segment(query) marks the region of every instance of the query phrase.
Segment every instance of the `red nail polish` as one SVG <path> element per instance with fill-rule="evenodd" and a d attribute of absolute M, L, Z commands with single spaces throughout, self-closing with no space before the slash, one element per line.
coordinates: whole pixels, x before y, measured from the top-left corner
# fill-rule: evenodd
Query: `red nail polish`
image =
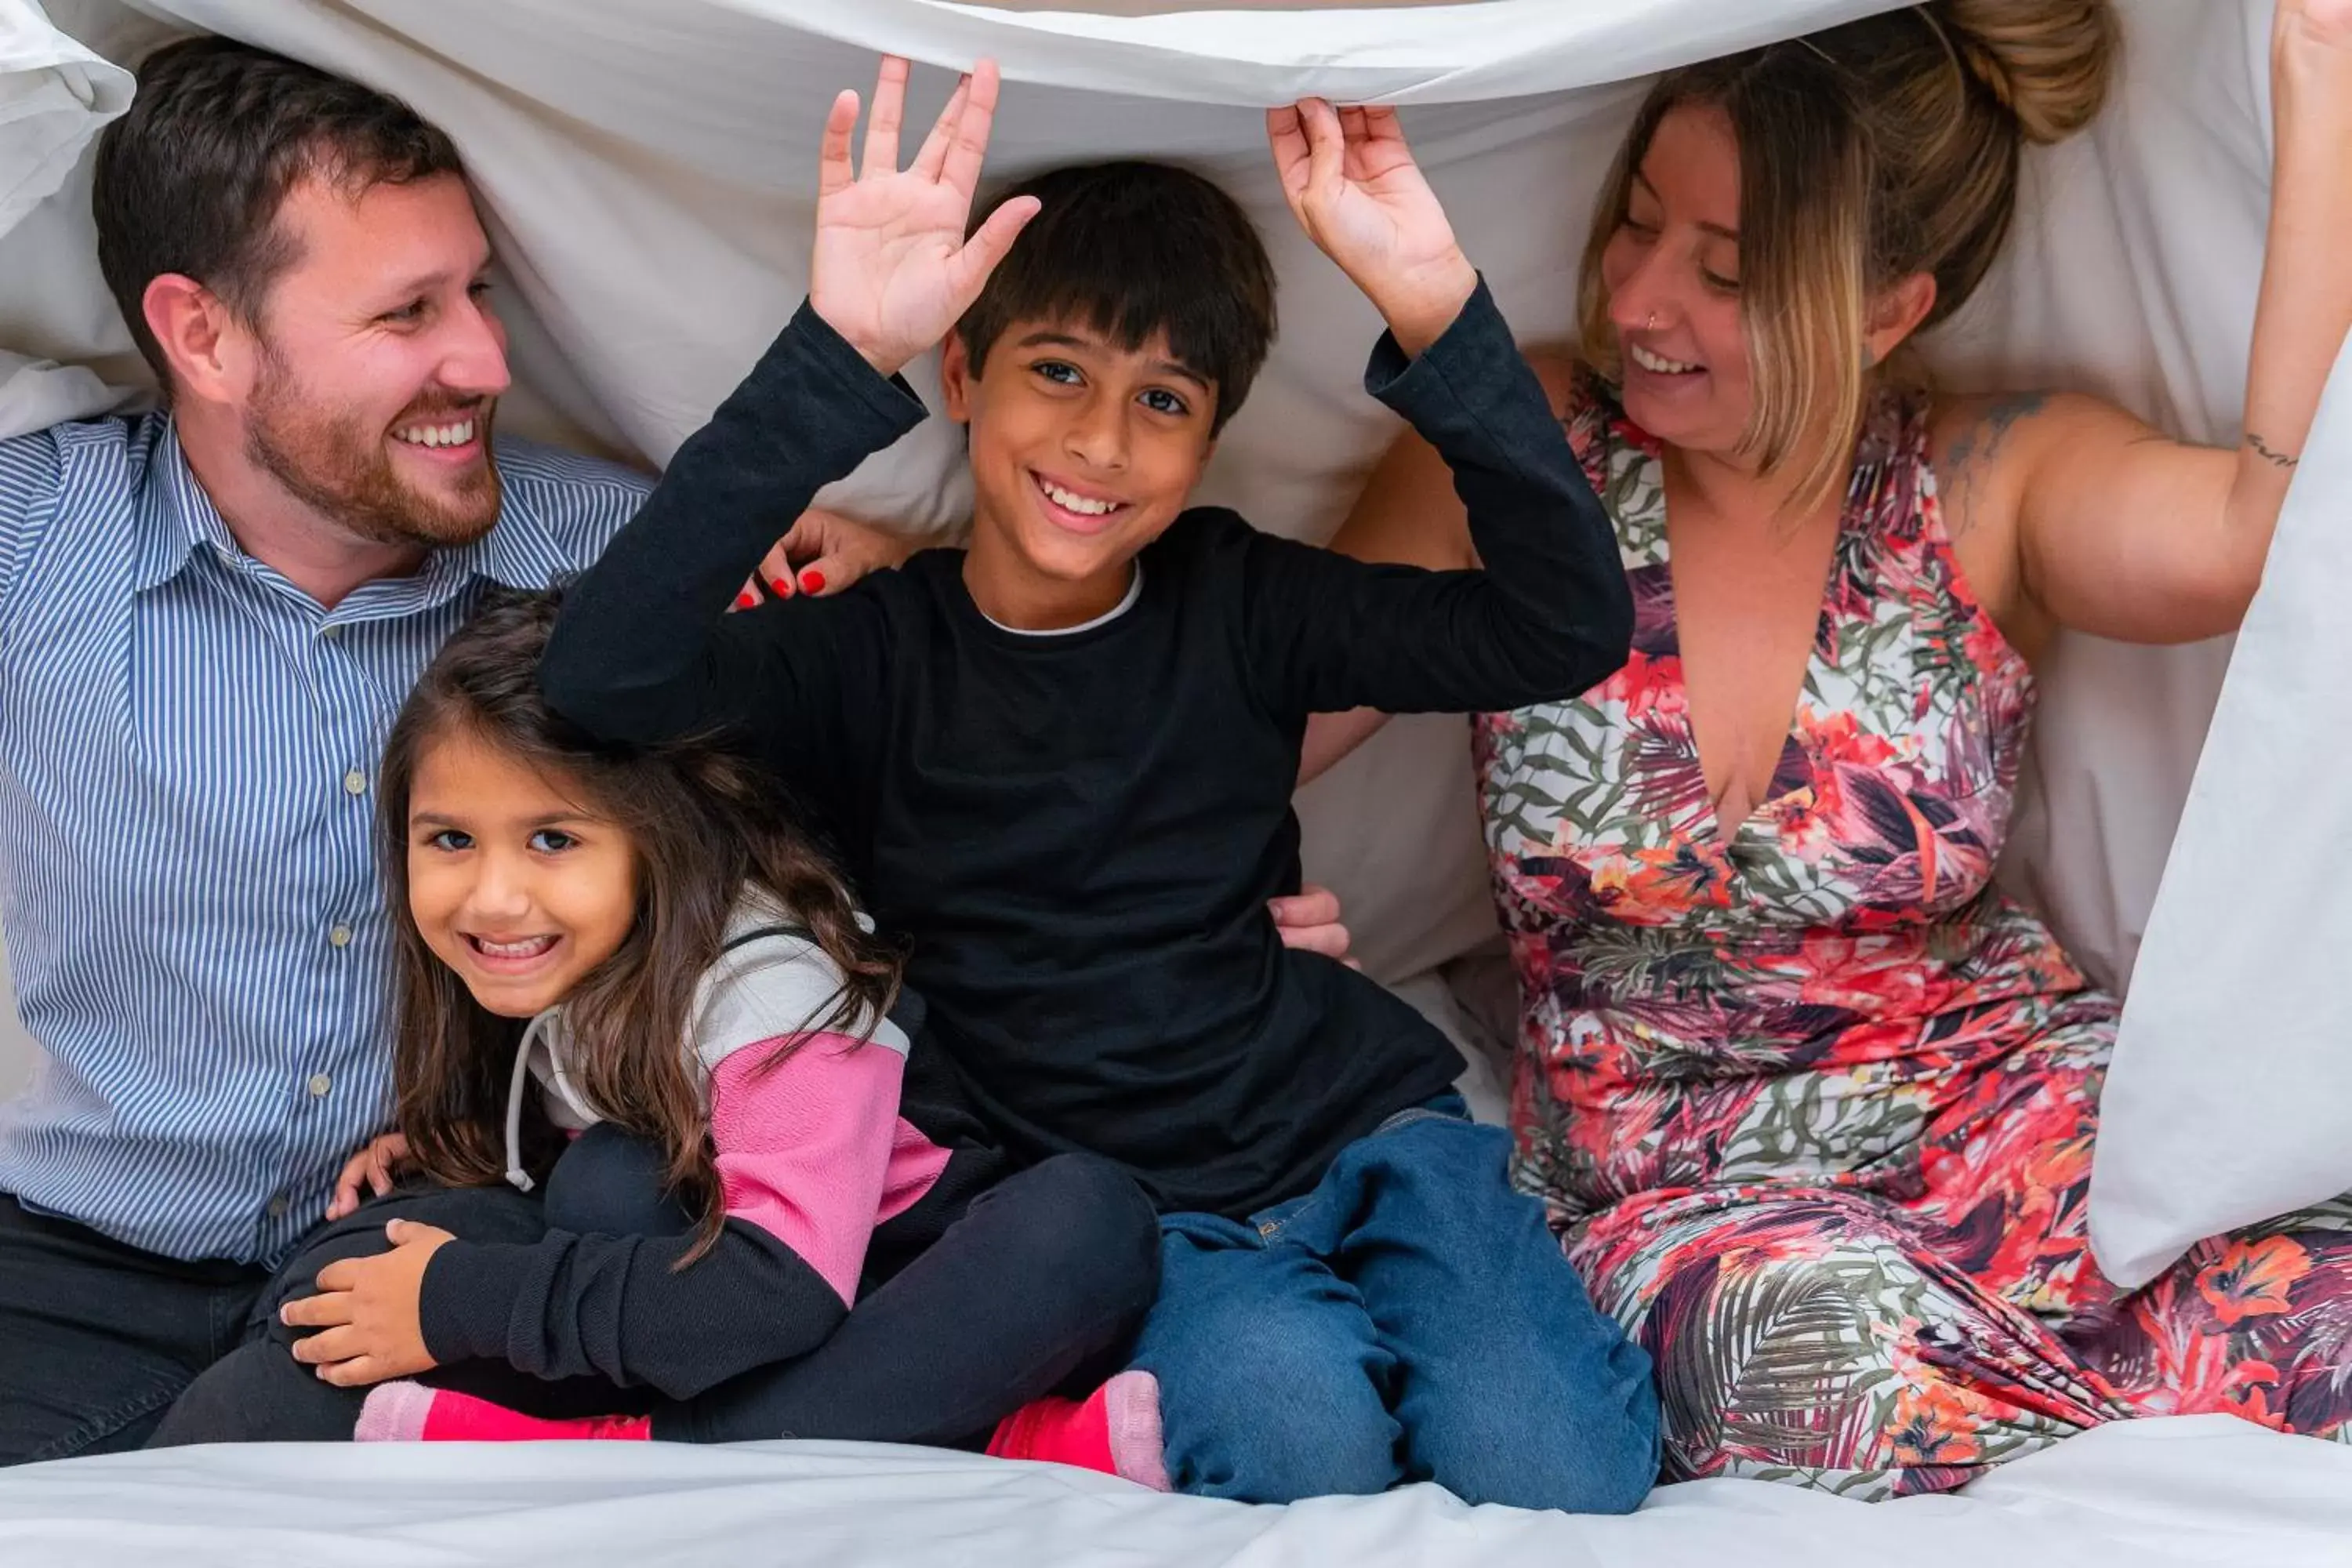
<path fill-rule="evenodd" d="M 779 598 L 790 597 L 793 591 L 792 584 L 788 577 L 780 576 L 770 580 L 770 586 Z"/>
<path fill-rule="evenodd" d="M 755 607 L 759 602 L 757 596 L 747 588 L 740 593 L 734 603 L 734 607 L 739 610 Z"/>
<path fill-rule="evenodd" d="M 821 572 L 814 568 L 803 570 L 800 577 L 800 584 L 803 590 L 809 594 L 821 594 L 824 588 L 826 580 Z"/>

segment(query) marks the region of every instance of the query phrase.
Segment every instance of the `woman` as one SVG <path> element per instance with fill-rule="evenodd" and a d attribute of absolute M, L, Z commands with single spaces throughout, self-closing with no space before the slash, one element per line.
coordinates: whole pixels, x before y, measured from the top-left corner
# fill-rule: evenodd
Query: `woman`
<path fill-rule="evenodd" d="M 1649 96 L 1603 196 L 1584 265 L 1581 359 L 1542 362 L 1572 442 L 1617 521 L 1640 614 L 1628 668 L 1577 700 L 1483 718 L 1475 737 L 1494 873 L 1526 1000 L 1515 1098 L 1523 1180 L 1547 1195 L 1599 1302 L 1633 1330 L 1659 1364 L 1673 1472 L 1788 1479 L 1871 1498 L 1943 1489 L 2105 1419 L 2218 1409 L 2291 1430 L 2352 1436 L 2352 1204 L 2208 1243 L 2152 1288 L 2126 1297 L 2099 1275 L 2085 1245 L 2084 1194 L 2117 1004 L 2090 988 L 2040 921 L 1990 888 L 2033 701 L 2032 663 L 2062 626 L 2140 642 L 2189 641 L 2234 628 L 2254 591 L 2283 495 L 2351 310 L 2352 0 L 2282 0 L 2273 38 L 2274 201 L 2240 448 L 2192 448 L 2087 397 L 1948 400 L 1905 390 L 1887 362 L 1963 302 L 1995 258 L 2012 213 L 2021 142 L 2053 142 L 2091 119 L 2117 42 L 2105 0 L 1943 0 L 1668 75 Z M 1410 437 L 1387 458 L 1337 542 L 1356 554 L 1445 567 L 1471 563 L 1460 509 L 1434 457 Z M 1344 715 L 1309 736 L 1310 770 L 1364 737 L 1378 717 Z"/>

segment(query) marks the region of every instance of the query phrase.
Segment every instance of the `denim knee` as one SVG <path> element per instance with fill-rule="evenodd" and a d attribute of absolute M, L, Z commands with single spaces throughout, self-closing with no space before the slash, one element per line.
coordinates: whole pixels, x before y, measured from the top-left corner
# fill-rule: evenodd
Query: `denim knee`
<path fill-rule="evenodd" d="M 1531 1393 L 1504 1366 L 1483 1385 L 1456 1386 L 1444 1399 L 1423 1402 L 1409 1438 L 1417 1479 L 1430 1479 L 1468 1502 L 1584 1514 L 1623 1514 L 1636 1510 L 1657 1480 L 1661 1457 L 1658 1402 L 1649 1380 L 1596 1385 L 1570 1395 L 1556 1408 L 1532 1413 L 1524 1408 Z"/>
<path fill-rule="evenodd" d="M 1648 1356 L 1596 1308 L 1534 1201 L 1507 1183 L 1508 1135 L 1501 1129 L 1424 1118 L 1358 1144 L 1359 1220 L 1342 1246 L 1347 1266 L 1402 1362 L 1398 1413 L 1408 1474 L 1441 1484 L 1469 1502 L 1615 1514 L 1637 1507 L 1655 1478 L 1658 1455 L 1658 1405 Z"/>
<path fill-rule="evenodd" d="M 1181 1366 L 1161 1368 L 1162 1416 L 1173 1479 L 1180 1490 L 1251 1503 L 1286 1503 L 1313 1497 L 1376 1495 L 1400 1479 L 1395 1422 L 1361 1363 L 1309 1323 L 1279 1312 L 1200 1325 L 1210 1353 L 1187 1358 Z"/>
<path fill-rule="evenodd" d="M 1385 1490 L 1399 1479 L 1398 1426 L 1388 1406 L 1396 1362 L 1380 1342 L 1360 1293 L 1305 1248 L 1286 1244 L 1267 1248 L 1251 1227 L 1207 1216 L 1185 1216 L 1171 1225 L 1163 1247 L 1162 1297 L 1145 1330 L 1137 1363 L 1160 1379 L 1164 1437 L 1171 1477 L 1181 1491 L 1254 1503 L 1281 1503 L 1322 1495 L 1370 1495 Z"/>

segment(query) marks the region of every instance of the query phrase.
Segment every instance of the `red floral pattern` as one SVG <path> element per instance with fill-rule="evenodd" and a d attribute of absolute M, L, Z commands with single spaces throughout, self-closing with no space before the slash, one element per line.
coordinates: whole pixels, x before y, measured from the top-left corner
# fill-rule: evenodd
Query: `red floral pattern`
<path fill-rule="evenodd" d="M 1480 718 L 1475 732 L 1494 877 L 1528 1003 L 1514 1096 L 1522 1181 L 1546 1196 L 1599 1300 L 1658 1360 L 1673 1471 L 1785 1479 L 1869 1497 L 1941 1489 L 2097 1422 L 2139 1413 L 2225 1410 L 2279 1428 L 2352 1438 L 2352 1205 L 2338 1204 L 2207 1244 L 2148 1289 L 2121 1298 L 2090 1260 L 2083 1213 L 2096 1110 L 2117 1009 L 2074 969 L 2044 925 L 1992 885 L 2032 709 L 2032 675 L 1969 593 L 1941 523 L 1920 399 L 1882 394 L 1863 438 L 1803 687 L 1769 798 L 1727 833 L 1714 822 L 1682 686 L 1658 449 L 1589 381 L 1569 419 L 1570 439 L 1617 522 L 1638 614 L 1630 663 L 1580 700 Z"/>

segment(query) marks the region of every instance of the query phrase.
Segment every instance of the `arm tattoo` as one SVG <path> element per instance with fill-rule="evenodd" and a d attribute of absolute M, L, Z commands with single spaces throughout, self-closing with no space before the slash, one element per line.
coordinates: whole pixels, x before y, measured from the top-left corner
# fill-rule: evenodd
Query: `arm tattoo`
<path fill-rule="evenodd" d="M 1973 500 L 1978 479 L 1993 463 L 2010 431 L 2017 423 L 2040 412 L 2047 405 L 2047 395 L 2037 392 L 2004 396 L 1988 405 L 1979 420 L 1955 438 L 1949 452 L 1947 476 L 1955 503 L 1950 511 L 1956 532 L 1967 531 L 1973 520 Z"/>
<path fill-rule="evenodd" d="M 2266 445 L 2261 437 L 2249 430 L 2245 437 L 2245 444 L 2253 453 L 2280 469 L 2291 471 L 2298 468 L 2299 457 L 2274 450 Z"/>

